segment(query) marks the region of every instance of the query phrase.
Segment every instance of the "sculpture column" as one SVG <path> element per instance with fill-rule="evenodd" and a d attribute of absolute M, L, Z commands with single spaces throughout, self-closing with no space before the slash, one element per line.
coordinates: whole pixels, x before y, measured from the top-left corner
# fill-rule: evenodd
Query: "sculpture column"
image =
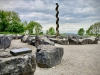
<path fill-rule="evenodd" d="M 59 19 L 58 15 L 59 13 L 58 8 L 59 6 L 57 2 L 56 4 L 56 8 L 55 9 L 57 13 L 56 14 L 56 26 L 57 24 L 56 29 L 56 38 L 59 39 Z"/>

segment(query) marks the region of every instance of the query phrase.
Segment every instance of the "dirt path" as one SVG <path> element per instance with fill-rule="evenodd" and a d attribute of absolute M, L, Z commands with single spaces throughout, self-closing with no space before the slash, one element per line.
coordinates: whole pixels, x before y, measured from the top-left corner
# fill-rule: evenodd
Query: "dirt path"
<path fill-rule="evenodd" d="M 45 69 L 37 67 L 34 75 L 100 75 L 100 41 L 99 44 L 83 45 L 60 45 L 56 44 L 56 46 L 63 47 L 64 49 L 64 53 L 63 58 L 61 64 L 58 65 L 52 68 L 43 68 Z M 36 48 L 33 46 L 29 45 L 26 43 L 21 43 L 21 41 L 19 40 L 13 40 L 11 45 L 10 48 L 14 48 L 25 47 L 31 48 L 33 51 L 34 54 L 36 52 Z"/>

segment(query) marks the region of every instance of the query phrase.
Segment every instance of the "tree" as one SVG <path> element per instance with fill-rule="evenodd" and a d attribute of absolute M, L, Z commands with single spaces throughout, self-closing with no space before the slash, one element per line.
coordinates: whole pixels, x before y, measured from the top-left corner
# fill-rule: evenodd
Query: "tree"
<path fill-rule="evenodd" d="M 18 13 L 17 13 L 13 11 L 6 11 L 0 10 L 0 32 L 9 32 L 14 33 L 12 32 L 16 33 L 24 31 L 23 29 L 23 25 L 21 25 L 21 21 L 19 16 Z"/>
<path fill-rule="evenodd" d="M 86 29 L 86 34 L 89 35 L 93 35 L 93 25 L 91 25 L 88 29 L 87 31 Z"/>
<path fill-rule="evenodd" d="M 33 34 L 38 35 L 44 33 L 42 31 L 42 27 L 39 23 L 34 21 L 30 21 L 26 28 L 27 31 L 28 29 L 29 33 L 29 34 Z"/>
<path fill-rule="evenodd" d="M 87 35 L 93 35 L 98 36 L 100 33 L 100 22 L 98 22 L 90 26 L 86 32 Z"/>
<path fill-rule="evenodd" d="M 23 23 L 17 22 L 18 21 L 13 21 L 11 25 L 8 25 L 10 26 L 6 29 L 8 32 L 15 33 L 19 33 L 24 32 L 24 30 Z"/>
<path fill-rule="evenodd" d="M 78 35 L 82 35 L 80 36 L 84 35 L 85 31 L 84 28 L 80 28 L 78 31 Z"/>
<path fill-rule="evenodd" d="M 47 29 L 46 31 L 46 35 L 49 35 L 49 31 Z"/>
<path fill-rule="evenodd" d="M 35 25 L 33 21 L 30 21 L 26 28 L 27 31 L 28 29 L 29 33 L 29 34 L 33 34 L 33 29 Z"/>
<path fill-rule="evenodd" d="M 0 10 L 0 32 L 6 31 L 5 30 L 7 27 L 8 23 L 6 17 L 7 13 L 2 10 Z"/>
<path fill-rule="evenodd" d="M 94 35 L 98 36 L 99 33 L 100 35 L 100 22 L 98 22 L 94 24 L 93 27 Z"/>
<path fill-rule="evenodd" d="M 35 35 L 43 34 L 42 30 L 42 26 L 38 23 L 36 23 L 34 28 L 35 30 Z"/>
<path fill-rule="evenodd" d="M 55 35 L 55 29 L 52 27 L 50 27 L 46 32 L 46 34 L 51 35 Z"/>

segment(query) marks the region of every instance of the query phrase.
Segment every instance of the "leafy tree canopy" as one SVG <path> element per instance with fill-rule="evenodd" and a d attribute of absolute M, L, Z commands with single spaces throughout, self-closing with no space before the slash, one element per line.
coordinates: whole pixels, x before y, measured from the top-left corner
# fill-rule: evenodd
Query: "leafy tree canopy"
<path fill-rule="evenodd" d="M 24 31 L 24 29 L 19 16 L 18 13 L 17 13 L 13 11 L 8 11 L 0 10 L 0 32 L 8 32 L 15 33 L 19 33 Z"/>
<path fill-rule="evenodd" d="M 86 30 L 86 34 L 89 35 L 93 35 L 97 36 L 100 35 L 100 22 L 96 22 L 98 23 L 95 23 L 88 28 L 88 30 Z"/>
<path fill-rule="evenodd" d="M 55 35 L 55 29 L 52 27 L 50 27 L 46 32 L 47 35 Z"/>
<path fill-rule="evenodd" d="M 30 31 L 29 32 L 29 34 L 35 34 L 36 35 L 43 34 L 42 29 L 41 23 L 40 25 L 39 23 L 34 21 L 30 21 L 28 25 L 26 26 L 26 30 Z"/>
<path fill-rule="evenodd" d="M 82 35 L 80 36 L 84 35 L 85 31 L 84 28 L 80 28 L 78 31 L 78 35 Z"/>

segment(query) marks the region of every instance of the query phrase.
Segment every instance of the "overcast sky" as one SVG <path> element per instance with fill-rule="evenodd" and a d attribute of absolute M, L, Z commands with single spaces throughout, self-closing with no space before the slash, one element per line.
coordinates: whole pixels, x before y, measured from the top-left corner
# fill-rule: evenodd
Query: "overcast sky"
<path fill-rule="evenodd" d="M 84 28 L 86 30 L 91 25 L 95 23 L 96 22 L 100 22 L 100 0 L 0 0 L 0 10 L 5 10 L 14 11 L 18 13 L 20 17 L 23 22 L 26 21 L 28 22 L 32 20 L 35 21 L 39 22 L 43 27 L 43 31 L 45 32 L 49 27 L 53 27 L 56 28 L 56 19 L 55 15 L 56 13 L 55 9 L 56 5 L 55 3 L 58 3 L 59 5 L 59 21 L 60 29 L 59 27 L 60 33 L 77 33 L 77 32 L 80 28 Z"/>

